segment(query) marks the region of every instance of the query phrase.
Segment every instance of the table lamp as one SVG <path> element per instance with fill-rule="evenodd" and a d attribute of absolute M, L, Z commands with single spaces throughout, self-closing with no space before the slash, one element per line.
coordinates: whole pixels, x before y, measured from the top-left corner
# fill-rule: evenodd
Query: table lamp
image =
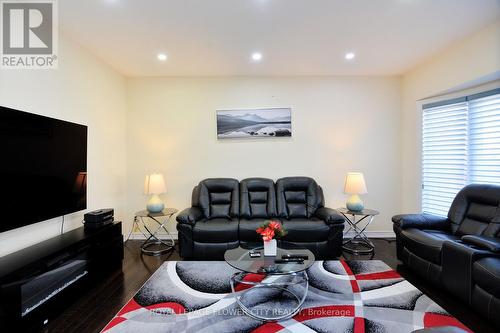
<path fill-rule="evenodd" d="M 166 192 L 166 188 L 163 175 L 161 174 L 149 174 L 151 175 L 146 175 L 144 185 L 144 194 L 151 196 L 147 204 L 147 211 L 151 213 L 158 213 L 164 210 L 164 204 L 158 195 Z"/>
<path fill-rule="evenodd" d="M 362 194 L 366 194 L 367 190 L 365 181 L 363 173 L 355 172 L 349 172 L 345 178 L 345 182 L 344 193 L 351 195 L 346 203 L 346 208 L 351 211 L 362 211 L 364 208 L 364 204 L 359 195 Z"/>

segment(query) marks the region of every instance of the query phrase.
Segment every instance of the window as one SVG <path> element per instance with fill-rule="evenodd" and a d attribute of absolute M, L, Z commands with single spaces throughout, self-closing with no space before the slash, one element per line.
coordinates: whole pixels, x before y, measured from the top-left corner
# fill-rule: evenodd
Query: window
<path fill-rule="evenodd" d="M 422 212 L 442 216 L 446 215 L 457 192 L 466 185 L 471 183 L 500 184 L 500 88 L 495 90 L 451 100 L 427 104 L 423 105 L 422 159 L 423 159 L 422 194 Z"/>

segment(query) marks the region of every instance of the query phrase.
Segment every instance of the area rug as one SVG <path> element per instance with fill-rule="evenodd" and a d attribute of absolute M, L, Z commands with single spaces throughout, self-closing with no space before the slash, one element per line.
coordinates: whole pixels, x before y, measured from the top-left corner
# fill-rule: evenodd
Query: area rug
<path fill-rule="evenodd" d="M 255 333 L 272 332 L 347 332 L 355 333 L 372 332 L 391 332 L 398 333 L 411 332 L 418 329 L 439 326 L 457 326 L 469 331 L 466 327 L 381 261 L 344 261 L 317 261 L 308 269 L 309 289 L 301 311 L 292 318 L 281 322 L 265 323 L 247 316 L 240 310 L 231 292 L 230 277 L 236 270 L 223 261 L 193 261 L 165 262 L 150 278 L 137 293 L 119 312 L 102 331 L 107 333 L 126 332 L 134 333 L 177 332 L 251 332 Z M 262 297 L 258 302 L 275 306 L 272 298 Z M 247 276 L 251 280 L 259 280 L 265 276 L 253 274 Z"/>

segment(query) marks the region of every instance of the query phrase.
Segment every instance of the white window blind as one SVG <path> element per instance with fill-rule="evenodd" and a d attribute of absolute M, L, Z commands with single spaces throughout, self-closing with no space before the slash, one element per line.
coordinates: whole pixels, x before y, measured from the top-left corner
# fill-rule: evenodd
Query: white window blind
<path fill-rule="evenodd" d="M 470 171 L 470 183 L 484 183 L 500 185 L 500 94 L 490 96 L 469 101 L 470 124 L 469 139 Z"/>
<path fill-rule="evenodd" d="M 422 212 L 442 216 L 446 215 L 457 192 L 466 185 L 472 183 L 500 184 L 500 88 L 493 91 L 436 103 L 423 105 L 422 157 Z"/>

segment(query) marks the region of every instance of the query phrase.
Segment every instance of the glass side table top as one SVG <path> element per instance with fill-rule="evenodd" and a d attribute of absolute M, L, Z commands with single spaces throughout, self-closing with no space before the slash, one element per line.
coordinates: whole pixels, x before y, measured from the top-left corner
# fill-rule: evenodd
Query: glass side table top
<path fill-rule="evenodd" d="M 363 215 L 374 216 L 379 214 L 379 211 L 371 209 L 364 209 L 360 211 L 352 211 L 347 209 L 347 208 L 346 208 L 343 207 L 335 209 L 339 212 L 343 214 L 350 215 Z"/>
<path fill-rule="evenodd" d="M 249 273 L 263 273 L 273 275 L 281 275 L 295 273 L 303 271 L 312 266 L 315 260 L 314 254 L 309 250 L 288 242 L 278 241 L 277 256 L 264 256 L 263 245 L 262 243 L 251 243 L 232 249 L 226 251 L 224 256 L 227 263 L 237 269 Z M 286 263 L 276 263 L 274 260 L 281 259 L 284 254 L 305 255 L 309 257 L 302 262 L 304 263 L 296 263 L 292 262 Z M 255 253 L 260 253 L 260 257 L 250 258 L 250 252 Z"/>
<path fill-rule="evenodd" d="M 178 209 L 174 208 L 165 208 L 162 212 L 156 213 L 151 213 L 146 210 L 143 210 L 135 213 L 135 216 L 140 217 L 160 217 L 172 215 L 178 212 Z"/>

